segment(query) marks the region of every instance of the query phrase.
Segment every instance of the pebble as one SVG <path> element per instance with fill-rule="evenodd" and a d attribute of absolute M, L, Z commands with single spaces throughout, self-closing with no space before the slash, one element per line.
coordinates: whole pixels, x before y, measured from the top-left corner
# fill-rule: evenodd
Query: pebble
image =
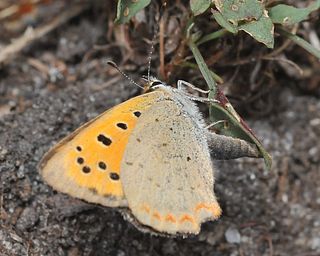
<path fill-rule="evenodd" d="M 234 228 L 228 228 L 225 233 L 225 237 L 227 242 L 230 243 L 240 243 L 241 239 L 241 236 L 238 230 Z"/>
<path fill-rule="evenodd" d="M 24 209 L 17 222 L 17 228 L 22 231 L 26 230 L 33 227 L 35 225 L 39 218 L 38 214 L 34 208 L 32 207 L 28 207 Z"/>

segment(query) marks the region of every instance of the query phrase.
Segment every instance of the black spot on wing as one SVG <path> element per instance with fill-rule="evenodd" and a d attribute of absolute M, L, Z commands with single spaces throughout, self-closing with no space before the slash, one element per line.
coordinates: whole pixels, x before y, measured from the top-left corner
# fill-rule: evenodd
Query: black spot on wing
<path fill-rule="evenodd" d="M 84 162 L 84 158 L 80 157 L 77 158 L 77 163 L 79 164 L 83 164 Z"/>
<path fill-rule="evenodd" d="M 83 173 L 86 173 L 87 174 L 91 172 L 91 168 L 87 166 L 84 166 L 82 169 Z"/>
<path fill-rule="evenodd" d="M 141 112 L 140 111 L 136 111 L 132 113 L 137 117 L 140 117 L 141 116 Z"/>
<path fill-rule="evenodd" d="M 111 139 L 102 134 L 100 134 L 97 136 L 97 140 L 103 144 L 103 145 L 107 146 L 111 145 L 112 141 Z"/>
<path fill-rule="evenodd" d="M 117 173 L 111 172 L 109 175 L 112 180 L 116 181 L 120 179 L 120 177 Z"/>
<path fill-rule="evenodd" d="M 117 123 L 117 127 L 118 127 L 123 130 L 126 130 L 128 127 L 126 123 Z"/>
<path fill-rule="evenodd" d="M 101 160 L 98 164 L 99 168 L 103 170 L 106 170 L 107 169 L 107 165 L 103 162 Z"/>

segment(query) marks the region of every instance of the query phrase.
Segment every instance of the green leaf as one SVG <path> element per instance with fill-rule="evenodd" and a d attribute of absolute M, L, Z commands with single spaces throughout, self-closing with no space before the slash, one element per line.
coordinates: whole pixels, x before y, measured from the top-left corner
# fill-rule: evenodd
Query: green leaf
<path fill-rule="evenodd" d="M 236 34 L 238 32 L 237 27 L 232 24 L 227 20 L 225 18 L 222 14 L 216 11 L 213 11 L 213 15 L 214 19 L 218 22 L 217 23 L 228 31 L 234 34 Z"/>
<path fill-rule="evenodd" d="M 292 6 L 282 4 L 272 7 L 269 11 L 270 18 L 272 19 L 273 23 L 276 23 L 284 25 L 292 25 L 300 22 L 308 18 L 309 14 L 314 11 L 320 8 L 320 0 L 317 0 L 306 8 L 296 8 Z"/>
<path fill-rule="evenodd" d="M 271 20 L 266 11 L 265 11 L 264 15 L 261 16 L 259 20 L 246 23 L 243 24 L 238 27 L 239 30 L 242 30 L 249 34 L 255 39 L 260 42 L 264 44 L 269 48 L 273 48 L 274 46 L 274 26 Z"/>
<path fill-rule="evenodd" d="M 196 42 L 198 46 L 209 41 L 214 40 L 223 36 L 228 32 L 226 29 L 221 29 L 219 30 L 214 32 L 206 35 L 204 36 Z"/>
<path fill-rule="evenodd" d="M 211 0 L 190 0 L 190 6 L 192 11 L 195 16 L 201 14 L 207 10 L 210 6 L 211 4 Z"/>
<path fill-rule="evenodd" d="M 125 23 L 129 21 L 135 14 L 150 4 L 151 0 L 118 0 L 117 9 L 117 15 L 115 21 L 117 23 Z"/>
<path fill-rule="evenodd" d="M 230 32 L 235 34 L 240 30 L 242 30 L 249 34 L 255 39 L 260 42 L 265 44 L 269 48 L 273 48 L 274 44 L 274 27 L 272 22 L 270 18 L 261 1 L 257 0 L 214 0 L 216 8 L 220 11 L 220 13 L 213 11 L 213 16 L 217 22 L 217 23 Z"/>
<path fill-rule="evenodd" d="M 215 4 L 216 7 L 225 18 L 225 19 L 229 21 L 233 24 L 237 26 L 239 21 L 246 21 L 257 20 L 262 16 L 264 8 L 263 4 L 258 0 L 213 0 Z"/>

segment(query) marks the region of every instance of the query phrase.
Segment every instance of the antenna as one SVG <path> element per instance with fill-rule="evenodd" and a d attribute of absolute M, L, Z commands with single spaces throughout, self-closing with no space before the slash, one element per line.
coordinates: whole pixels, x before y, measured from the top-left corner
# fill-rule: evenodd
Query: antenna
<path fill-rule="evenodd" d="M 154 46 L 157 35 L 159 31 L 159 27 L 160 17 L 162 17 L 163 10 L 167 3 L 165 1 L 160 8 L 159 12 L 159 16 L 157 17 L 156 18 L 156 22 L 153 37 L 151 42 L 151 46 L 148 57 L 148 64 L 147 77 L 147 81 L 150 81 L 151 63 L 152 59 L 152 55 L 154 51 Z"/>
<path fill-rule="evenodd" d="M 144 87 L 143 87 L 137 83 L 129 76 L 122 71 L 117 65 L 117 64 L 112 61 L 108 60 L 105 62 L 114 68 L 124 77 L 128 80 L 129 80 L 129 82 L 137 86 L 142 89 L 144 89 Z"/>
<path fill-rule="evenodd" d="M 156 38 L 158 33 L 159 27 L 158 22 L 155 26 L 155 28 L 153 37 L 151 42 L 151 46 L 148 56 L 148 65 L 147 76 L 147 80 L 150 81 L 151 64 L 152 59 L 152 55 L 154 51 L 154 46 Z"/>

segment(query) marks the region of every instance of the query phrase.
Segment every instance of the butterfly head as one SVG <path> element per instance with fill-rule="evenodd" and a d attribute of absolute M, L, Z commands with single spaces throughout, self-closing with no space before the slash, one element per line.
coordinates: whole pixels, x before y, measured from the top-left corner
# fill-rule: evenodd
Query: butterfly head
<path fill-rule="evenodd" d="M 167 84 L 160 80 L 154 77 L 150 76 L 149 79 L 147 77 L 143 76 L 142 79 L 146 81 L 146 82 L 143 87 L 144 87 L 144 92 L 147 92 L 155 90 L 160 87 L 168 86 L 167 85 Z"/>

